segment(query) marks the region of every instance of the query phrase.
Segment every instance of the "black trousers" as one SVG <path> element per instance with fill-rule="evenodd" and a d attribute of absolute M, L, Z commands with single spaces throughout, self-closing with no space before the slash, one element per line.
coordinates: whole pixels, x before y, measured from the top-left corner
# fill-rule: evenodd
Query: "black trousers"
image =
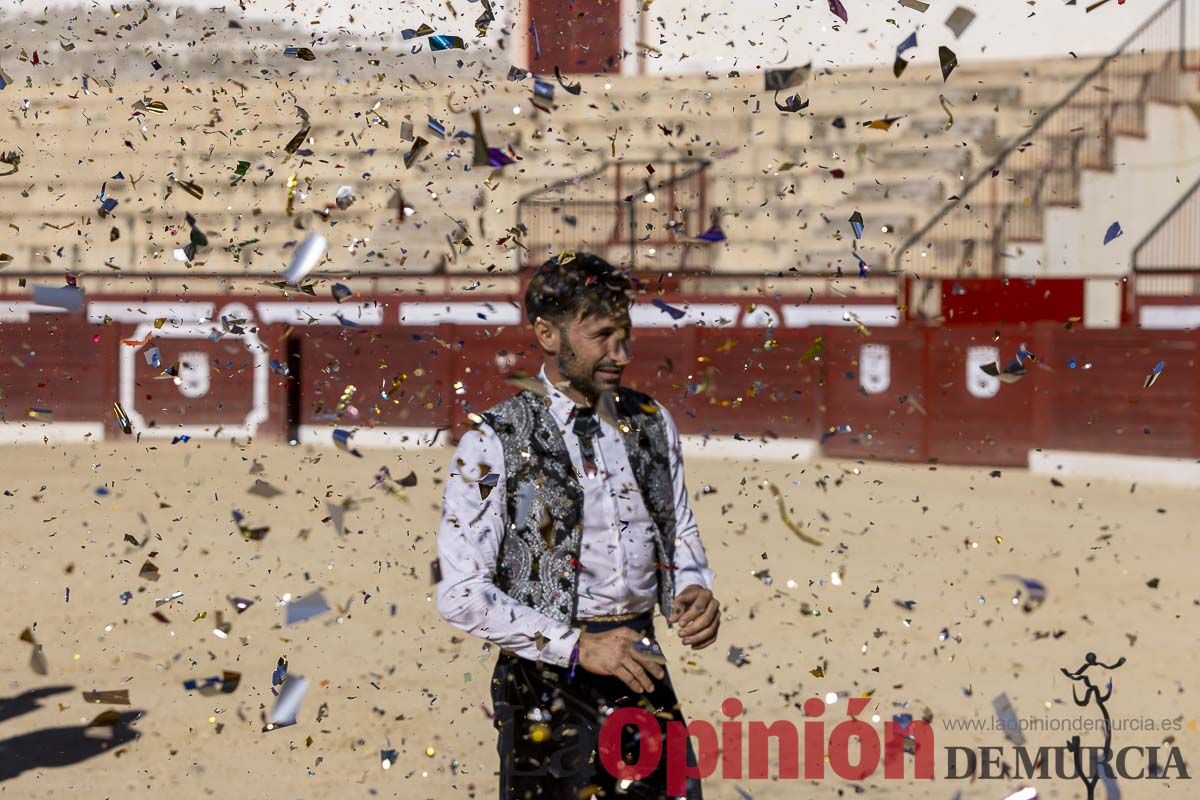
<path fill-rule="evenodd" d="M 595 675 L 577 667 L 573 680 L 568 678 L 569 669 L 532 661 L 502 652 L 494 670 L 492 692 L 498 740 L 501 800 L 576 800 L 624 798 L 628 800 L 668 800 L 666 773 L 666 724 L 671 721 L 685 723 L 668 673 L 661 681 L 651 677 L 655 688 L 649 693 L 636 693 L 616 677 Z M 598 749 L 600 730 L 607 711 L 626 707 L 644 709 L 658 720 L 663 750 L 654 773 L 624 786 L 603 766 Z M 620 626 L 632 627 L 653 639 L 652 614 L 627 622 L 588 622 L 584 629 L 597 633 Z M 621 754 L 626 763 L 637 763 L 641 745 L 637 728 L 627 727 L 621 736 Z M 685 799 L 702 800 L 699 780 L 688 779 Z M 687 764 L 696 764 L 690 740 L 688 741 Z"/>

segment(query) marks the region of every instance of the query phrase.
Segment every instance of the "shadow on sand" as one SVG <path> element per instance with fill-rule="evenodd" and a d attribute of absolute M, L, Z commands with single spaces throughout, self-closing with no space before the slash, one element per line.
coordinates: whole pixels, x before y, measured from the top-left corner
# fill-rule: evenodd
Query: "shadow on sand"
<path fill-rule="evenodd" d="M 112 712 L 111 719 L 100 725 L 75 725 L 40 729 L 0 740 L 0 782 L 10 780 L 26 770 L 67 766 L 81 762 L 117 748 L 138 738 L 139 733 L 130 726 L 144 715 L 143 711 Z M 16 696 L 0 699 L 0 723 L 43 707 L 40 699 L 70 691 L 75 687 L 59 685 L 30 690 Z"/>

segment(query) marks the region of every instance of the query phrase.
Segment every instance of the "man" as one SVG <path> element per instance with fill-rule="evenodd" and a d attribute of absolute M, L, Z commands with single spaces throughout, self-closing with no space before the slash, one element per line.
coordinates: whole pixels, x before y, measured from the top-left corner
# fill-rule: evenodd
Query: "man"
<path fill-rule="evenodd" d="M 461 439 L 447 481 L 437 545 L 441 577 L 436 591 L 438 612 L 454 626 L 502 647 L 491 684 L 500 759 L 501 799 L 665 798 L 665 763 L 641 781 L 617 780 L 602 766 L 597 750 L 601 723 L 616 707 L 641 706 L 665 721 L 683 719 L 651 624 L 655 602 L 685 645 L 699 650 L 716 641 L 721 609 L 711 590 L 713 580 L 687 495 L 678 433 L 669 412 L 644 394 L 620 386 L 622 372 L 631 360 L 631 281 L 603 259 L 583 253 L 547 261 L 528 282 L 524 309 L 544 358 L 542 370 L 517 395 L 476 416 L 476 426 Z M 620 738 L 622 759 L 635 764 L 640 747 L 631 727 Z M 690 781 L 687 798 L 700 799 L 699 781 Z"/>

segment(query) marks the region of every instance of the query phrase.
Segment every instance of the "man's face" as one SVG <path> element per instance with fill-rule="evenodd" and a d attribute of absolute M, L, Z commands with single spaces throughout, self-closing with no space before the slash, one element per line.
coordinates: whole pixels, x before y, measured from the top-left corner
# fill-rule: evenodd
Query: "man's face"
<path fill-rule="evenodd" d="M 575 388 L 586 395 L 595 398 L 605 390 L 615 390 L 620 384 L 623 370 L 631 360 L 631 325 L 628 311 L 623 311 L 618 316 L 596 315 L 560 324 L 561 346 L 557 359 L 560 373 Z"/>

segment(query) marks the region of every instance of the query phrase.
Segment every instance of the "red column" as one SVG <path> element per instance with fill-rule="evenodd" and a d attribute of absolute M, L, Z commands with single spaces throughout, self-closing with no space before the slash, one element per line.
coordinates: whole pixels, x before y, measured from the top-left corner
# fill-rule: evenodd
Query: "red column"
<path fill-rule="evenodd" d="M 583 73 L 619 72 L 621 52 L 620 0 L 528 0 L 529 10 L 527 38 L 529 51 L 528 59 L 529 69 L 538 74 L 552 75 L 556 65 L 563 74 Z"/>

